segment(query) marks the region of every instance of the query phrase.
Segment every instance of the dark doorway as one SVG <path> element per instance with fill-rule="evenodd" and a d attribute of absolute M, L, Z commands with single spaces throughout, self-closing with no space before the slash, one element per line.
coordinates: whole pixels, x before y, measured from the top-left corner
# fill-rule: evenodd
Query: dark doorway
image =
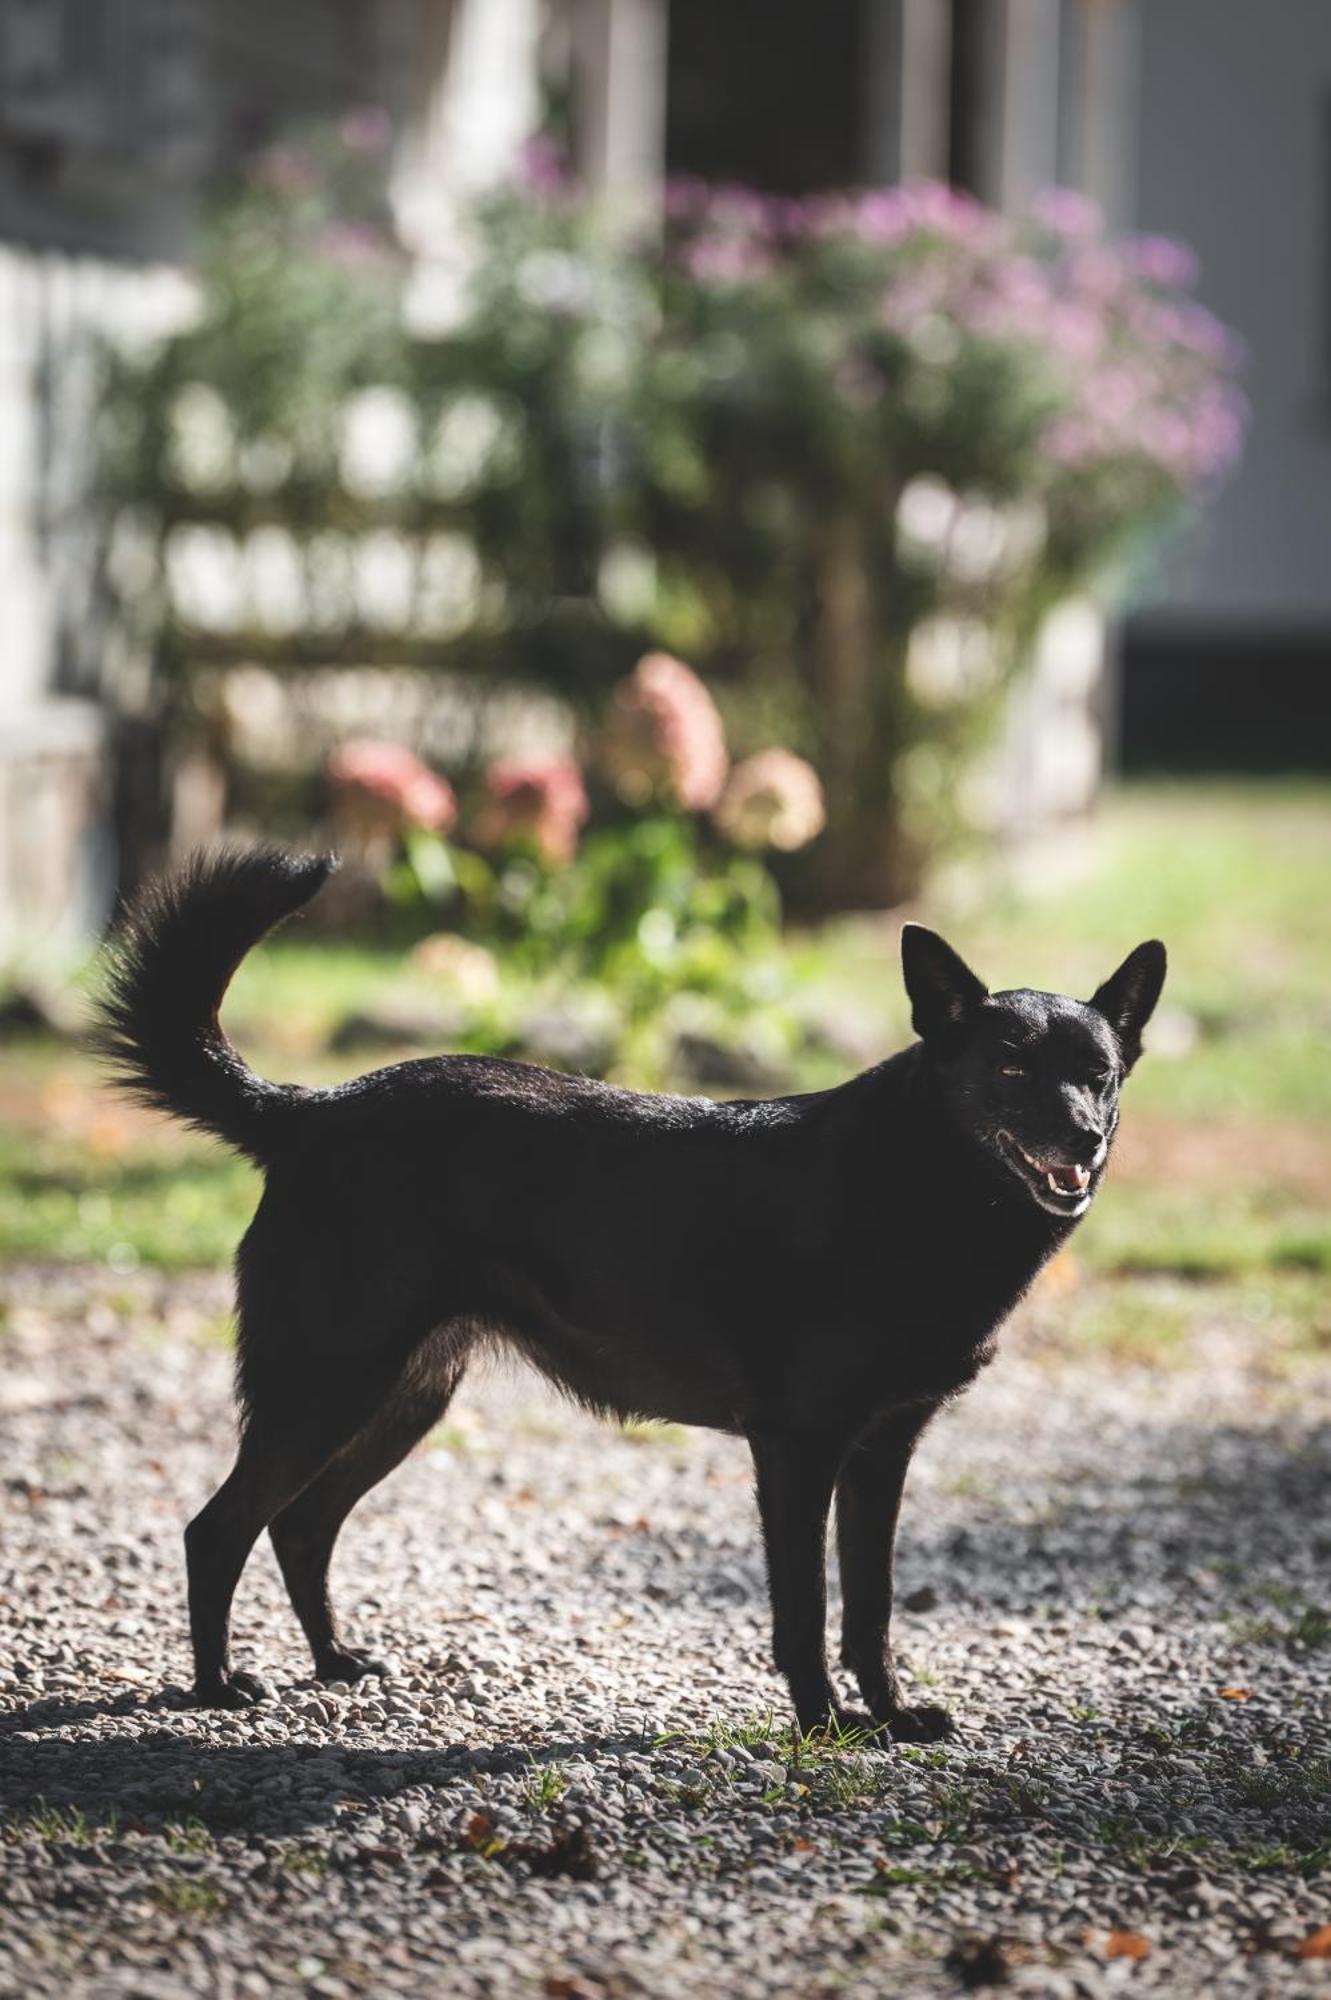
<path fill-rule="evenodd" d="M 775 192 L 794 193 L 852 185 L 864 178 L 862 131 L 867 5 L 862 0 L 732 0 L 671 0 L 667 90 L 667 165 L 672 173 L 697 175 L 708 180 L 741 182 Z"/>

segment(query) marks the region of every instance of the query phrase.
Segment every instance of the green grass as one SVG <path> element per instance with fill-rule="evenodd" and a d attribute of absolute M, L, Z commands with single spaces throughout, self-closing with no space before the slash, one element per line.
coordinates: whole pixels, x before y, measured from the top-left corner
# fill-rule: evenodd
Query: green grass
<path fill-rule="evenodd" d="M 144 1140 L 127 1157 L 94 1154 L 80 1137 L 10 1128 L 0 1127 L 0 1256 L 101 1262 L 123 1271 L 145 1264 L 173 1270 L 227 1262 L 258 1200 L 259 1174 L 217 1146 Z"/>
<path fill-rule="evenodd" d="M 147 1890 L 148 1899 L 162 1911 L 184 1918 L 199 1918 L 213 1916 L 225 1907 L 226 1897 L 218 1886 L 195 1877 L 171 1877 L 154 1883 Z"/>
<path fill-rule="evenodd" d="M 1324 918 L 1331 884 L 1331 795 L 1324 787 L 1252 785 L 1141 787 L 1114 796 L 1103 807 L 1092 865 L 1063 887 L 1019 894 L 1008 875 L 973 871 L 950 877 L 912 913 L 942 929 L 992 987 L 1033 986 L 1088 994 L 1142 937 L 1163 937 L 1172 957 L 1165 1004 L 1190 1015 L 1200 1035 L 1186 1058 L 1146 1062 L 1133 1084 L 1133 1099 L 1147 1108 L 1185 1117 L 1231 1113 L 1309 1117 L 1331 1112 L 1331 1067 L 1322 1060 L 1331 990 L 1331 927 Z M 796 953 L 804 977 L 885 1017 L 896 1040 L 907 1033 L 894 928 L 861 919 L 806 939 Z"/>
<path fill-rule="evenodd" d="M 531 1771 L 522 1788 L 522 1796 L 525 1803 L 534 1809 L 547 1810 L 559 1804 L 568 1789 L 569 1779 L 563 1765 L 553 1762 L 539 1762 L 533 1758 Z"/>
<path fill-rule="evenodd" d="M 52 1844 L 82 1846 L 95 1844 L 115 1837 L 119 1825 L 114 1812 L 102 1820 L 90 1819 L 81 1808 L 54 1806 L 40 1800 L 37 1805 L 21 1815 L 0 1820 L 0 1838 L 13 1840 L 31 1836 Z"/>
<path fill-rule="evenodd" d="M 1312 1297 L 1331 1271 L 1331 923 L 1331 795 L 1324 787 L 1247 785 L 1141 787 L 1106 801 L 1087 870 L 1063 886 L 1017 891 L 1011 873 L 993 864 L 951 872 L 913 913 L 943 929 L 993 985 L 1035 984 L 1088 993 L 1141 937 L 1161 934 L 1172 953 L 1165 1008 L 1195 1039 L 1184 1054 L 1150 1050 L 1129 1086 L 1121 1162 L 1074 1246 L 1079 1269 L 1127 1283 L 1119 1303 L 1091 1290 L 1067 1308 L 1084 1344 L 1131 1345 L 1130 1314 L 1146 1313 L 1142 1352 L 1178 1346 L 1201 1316 L 1252 1317 L 1266 1299 L 1276 1325 L 1311 1353 L 1331 1340 L 1327 1312 Z M 177 1268 L 225 1264 L 253 1212 L 259 1176 L 210 1141 L 117 1108 L 83 1055 L 36 1041 L 7 1048 L 0 1092 L 0 1255 Z M 227 1025 L 260 1069 L 291 1080 L 327 1081 L 364 1065 L 325 1054 L 328 1032 L 342 1016 L 395 992 L 429 992 L 396 950 L 281 937 L 245 962 L 228 1003 Z M 908 1035 L 894 924 L 861 918 L 791 939 L 789 964 L 807 1010 L 840 1009 L 881 1024 L 884 1051 Z M 1149 1288 L 1158 1280 L 1182 1287 L 1167 1298 Z M 806 1081 L 828 1080 L 825 1055 Z M 1206 1142 L 1179 1153 L 1189 1134 Z"/>

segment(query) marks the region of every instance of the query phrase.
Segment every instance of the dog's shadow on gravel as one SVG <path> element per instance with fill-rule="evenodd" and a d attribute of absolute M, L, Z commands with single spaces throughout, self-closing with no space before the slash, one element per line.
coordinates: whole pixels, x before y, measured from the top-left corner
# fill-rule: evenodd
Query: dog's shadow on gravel
<path fill-rule="evenodd" d="M 937 1593 L 938 1631 L 961 1605 L 972 1620 L 1016 1605 L 1057 1602 L 1067 1617 L 1100 1620 L 1120 1613 L 1142 1581 L 1166 1582 L 1180 1631 L 1224 1617 L 1229 1601 L 1251 1603 L 1286 1574 L 1307 1572 L 1308 1552 L 1331 1549 L 1327 1520 L 1331 1426 L 1320 1424 L 1288 1438 L 1275 1429 L 1181 1427 L 1155 1437 L 1150 1457 L 1116 1481 L 1097 1468 L 1091 1484 L 1069 1483 L 1036 1507 L 1023 1491 L 980 1494 L 933 1520 L 920 1495 L 905 1527 L 907 1582 L 928 1582 Z M 353 1832 L 358 1814 L 418 1785 L 443 1793 L 474 1783 L 478 1775 L 650 1747 L 642 1741 L 587 1734 L 576 1740 L 406 1747 L 301 1740 L 205 1742 L 170 1726 L 180 1696 L 121 1693 L 66 1703 L 47 1696 L 0 1714 L 0 1793 L 8 1821 L 45 1808 L 81 1813 L 92 1827 L 154 1830 L 194 1820 L 214 1834 L 286 1837 L 334 1824 Z M 712 1596 L 761 1598 L 761 1570 L 728 1557 L 723 1569 L 702 1545 L 681 1560 L 675 1540 L 669 1595 L 693 1606 Z M 125 1734 L 75 1742 L 46 1732 L 99 1719 L 126 1724 Z M 1179 1710 L 1155 1717 L 1149 1682 L 1133 1689 L 1137 1729 L 1157 1720 L 1178 1727 Z M 985 1738 L 962 1715 L 962 1747 L 985 1757 Z M 1162 1789 L 1158 1807 L 1168 1813 L 1173 1804 Z M 1213 1571 L 1209 1590 L 1194 1579 Z"/>
<path fill-rule="evenodd" d="M 1066 1615 L 1104 1618 L 1139 1585 L 1167 1580 L 1182 1623 L 1188 1617 L 1187 1577 L 1210 1568 L 1257 1593 L 1281 1579 L 1281 1563 L 1314 1549 L 1331 1556 L 1331 1425 L 1314 1425 L 1291 1439 L 1274 1428 L 1213 1427 L 1178 1425 L 1152 1435 L 1152 1448 L 1115 1479 L 1100 1465 L 1084 1478 L 1077 1470 L 1031 1494 L 1020 1486 L 999 1486 L 966 1468 L 966 1489 L 938 1508 L 927 1491 L 907 1486 L 900 1546 L 902 1602 L 927 1583 L 940 1621 L 961 1606 L 972 1616 L 1004 1612 L 1023 1603 L 1056 1604 Z M 728 1556 L 723 1567 L 700 1533 L 692 1550 L 680 1557 L 678 1532 L 667 1540 L 644 1528 L 639 1545 L 659 1541 L 658 1565 L 668 1553 L 677 1574 L 672 1596 L 765 1609 L 764 1574 L 756 1543 L 751 1563 Z M 938 1455 L 944 1483 L 949 1471 L 946 1451 Z"/>
<path fill-rule="evenodd" d="M 641 1743 L 593 1736 L 531 1745 L 384 1747 L 315 1742 L 221 1744 L 141 1726 L 143 1718 L 168 1704 L 149 1701 L 132 1712 L 140 1727 L 135 1735 L 93 1742 L 35 1737 L 36 1718 L 23 1740 L 12 1733 L 22 1711 L 0 1717 L 0 1788 L 4 1819 L 11 1823 L 33 1813 L 79 1815 L 91 1837 L 199 1824 L 216 1837 L 232 1832 L 251 1838 L 289 1837 L 332 1824 L 354 1834 L 358 1812 L 387 1804 L 411 1787 L 427 1786 L 439 1793 L 474 1783 L 483 1768 L 553 1765 L 609 1751 L 643 1748 Z M 46 1704 L 39 1719 L 43 1728 L 59 1727 L 60 1715 Z M 93 1704 L 69 1705 L 86 1722 Z M 104 1712 L 126 1714 L 122 1704 L 107 1703 Z"/>

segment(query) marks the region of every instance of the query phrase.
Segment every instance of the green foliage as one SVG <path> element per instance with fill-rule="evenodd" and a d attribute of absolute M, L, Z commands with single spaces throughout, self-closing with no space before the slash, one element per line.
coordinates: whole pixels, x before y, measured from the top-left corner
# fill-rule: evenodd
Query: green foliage
<path fill-rule="evenodd" d="M 669 191 L 665 229 L 628 235 L 593 203 L 550 177 L 490 194 L 473 216 L 471 269 L 460 311 L 432 332 L 402 311 L 407 273 L 385 230 L 381 158 L 347 125 L 270 151 L 215 219 L 202 263 L 203 314 L 141 370 L 121 370 L 109 413 L 111 483 L 159 553 L 163 656 L 181 671 L 217 623 L 179 588 L 178 531 L 211 523 L 234 555 L 243 657 L 369 657 L 372 640 L 400 658 L 536 677 L 585 702 L 649 642 L 681 651 L 724 687 L 739 736 L 771 716 L 824 775 L 833 815 L 820 866 L 823 900 L 886 901 L 915 884 L 920 859 L 966 817 L 961 773 L 990 729 L 1050 605 L 1069 592 L 1121 584 L 1130 553 L 1232 458 L 1241 429 L 1231 342 L 1187 295 L 1187 258 L 1173 245 L 1108 245 L 1084 203 L 1011 221 L 929 185 L 800 204 L 696 186 Z M 263 633 L 265 610 L 246 596 L 245 538 L 276 522 L 295 535 L 300 638 Z M 395 611 L 367 604 L 359 573 L 367 535 L 412 579 Z M 455 559 L 464 546 L 478 574 L 445 611 L 429 610 L 431 561 Z M 378 464 L 358 465 L 345 447 L 359 399 Z"/>
<path fill-rule="evenodd" d="M 714 846 L 708 851 L 695 824 L 683 815 L 657 814 L 621 821 L 588 835 L 574 861 L 550 864 L 533 846 L 510 842 L 494 862 L 421 831 L 407 837 L 405 859 L 393 881 L 398 898 L 431 901 L 471 937 L 498 949 L 520 971 L 605 983 L 632 1017 L 648 1015 L 675 991 L 690 991 L 757 998 L 756 989 L 746 993 L 745 970 L 778 943 L 779 903 L 773 880 L 761 861 Z"/>

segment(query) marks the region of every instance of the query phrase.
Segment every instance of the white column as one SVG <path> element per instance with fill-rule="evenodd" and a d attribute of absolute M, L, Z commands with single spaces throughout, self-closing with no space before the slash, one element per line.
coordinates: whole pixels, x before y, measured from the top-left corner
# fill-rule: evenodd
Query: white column
<path fill-rule="evenodd" d="M 994 198 L 1006 210 L 1022 208 L 1039 188 L 1054 184 L 1058 176 L 1059 75 L 1061 10 L 1058 0 L 1006 0 L 1006 28 L 1002 61 L 1001 149 Z"/>
<path fill-rule="evenodd" d="M 865 10 L 864 179 L 879 185 L 917 177 L 947 178 L 951 112 L 951 7 L 939 0 L 871 0 Z"/>
<path fill-rule="evenodd" d="M 581 174 L 588 183 L 628 209 L 653 205 L 664 174 L 668 13 L 666 0 L 574 0 L 573 36 Z"/>

